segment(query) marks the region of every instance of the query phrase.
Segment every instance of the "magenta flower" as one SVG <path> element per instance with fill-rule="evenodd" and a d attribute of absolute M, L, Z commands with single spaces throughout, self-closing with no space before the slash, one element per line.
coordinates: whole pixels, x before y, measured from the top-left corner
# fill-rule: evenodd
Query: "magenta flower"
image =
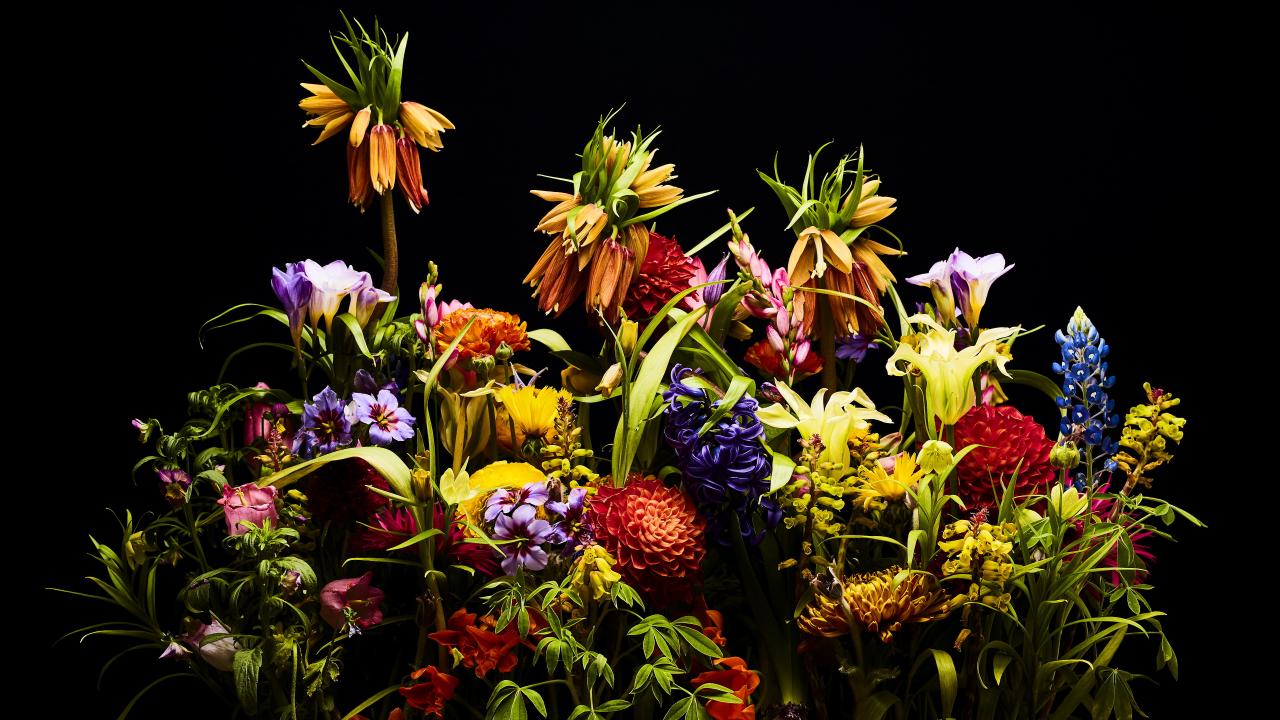
<path fill-rule="evenodd" d="M 211 624 L 202 624 L 182 638 L 195 649 L 208 664 L 221 671 L 232 671 L 235 654 L 240 648 L 234 637 L 224 637 L 205 643 L 205 638 L 210 635 L 217 635 L 229 632 L 215 616 Z M 179 657 L 183 656 L 174 652 Z"/>
<path fill-rule="evenodd" d="M 272 421 L 266 416 L 270 414 L 273 418 L 278 418 L 288 414 L 287 407 L 282 403 L 262 401 L 256 401 L 246 404 L 245 411 L 244 446 L 251 446 L 259 439 L 267 437 L 271 431 Z M 260 382 L 253 387 L 260 390 L 269 390 L 270 388 L 266 383 Z"/>
<path fill-rule="evenodd" d="M 320 592 L 320 612 L 322 619 L 336 629 L 348 628 L 352 635 L 382 622 L 383 618 L 381 607 L 384 597 L 384 591 L 371 585 L 372 572 L 367 572 L 360 577 L 336 580 L 327 584 Z"/>
<path fill-rule="evenodd" d="M 518 507 L 509 515 L 499 515 L 494 529 L 493 538 L 500 540 L 514 540 L 515 542 L 502 543 L 501 548 L 506 556 L 502 562 L 503 571 L 509 575 L 514 575 L 519 566 L 534 571 L 542 570 L 548 564 L 548 554 L 540 547 L 543 543 L 554 539 L 557 531 L 545 520 L 536 518 L 536 510 L 533 505 L 523 504 Z"/>
<path fill-rule="evenodd" d="M 229 485 L 223 486 L 223 497 L 217 503 L 223 506 L 229 535 L 236 536 L 242 535 L 249 531 L 250 527 L 243 523 L 248 522 L 260 527 L 269 519 L 274 527 L 278 518 L 275 502 L 276 489 L 272 487 L 261 487 L 251 482 L 234 488 Z"/>
<path fill-rule="evenodd" d="M 384 389 L 379 391 L 376 398 L 370 394 L 358 393 L 353 394 L 354 411 L 355 419 L 369 426 L 369 438 L 375 445 L 386 446 L 397 440 L 406 440 L 413 437 L 413 427 L 415 420 L 408 411 L 400 407 L 396 395 Z"/>

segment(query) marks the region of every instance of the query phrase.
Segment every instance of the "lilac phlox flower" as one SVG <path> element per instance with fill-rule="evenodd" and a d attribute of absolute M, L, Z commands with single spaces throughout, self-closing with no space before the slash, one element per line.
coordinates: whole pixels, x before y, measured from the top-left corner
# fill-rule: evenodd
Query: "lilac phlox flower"
<path fill-rule="evenodd" d="M 501 565 L 505 573 L 513 576 L 519 567 L 534 571 L 541 570 L 547 566 L 548 556 L 541 546 L 545 542 L 551 540 L 555 532 L 550 523 L 536 517 L 536 509 L 532 505 L 524 504 L 518 507 L 509 515 L 503 514 L 498 516 L 493 535 L 496 540 L 513 541 L 501 544 L 505 557 Z"/>
<path fill-rule="evenodd" d="M 349 294 L 361 290 L 370 282 L 368 274 L 357 271 L 339 259 L 323 266 L 316 262 L 308 259 L 303 263 L 306 275 L 313 287 L 309 305 L 309 319 L 313 327 L 318 325 L 319 319 L 323 316 L 327 326 L 331 326 L 333 317 L 336 315 L 343 298 Z"/>
<path fill-rule="evenodd" d="M 521 505 L 540 506 L 544 505 L 549 499 L 549 493 L 545 482 L 536 481 L 527 484 L 518 490 L 500 489 L 494 492 L 486 501 L 486 507 L 484 515 L 485 520 L 490 522 L 502 515 L 510 514 Z"/>
<path fill-rule="evenodd" d="M 399 406 L 399 402 L 394 394 L 385 389 L 379 391 L 376 398 L 371 394 L 353 393 L 354 415 L 357 420 L 369 426 L 369 437 L 372 442 L 381 446 L 386 446 L 397 440 L 406 440 L 413 437 L 413 427 L 415 420 L 406 409 Z"/>
<path fill-rule="evenodd" d="M 837 358 L 845 360 L 852 360 L 856 363 L 862 362 L 869 351 L 875 348 L 875 335 L 856 333 L 837 338 L 835 354 Z"/>
<path fill-rule="evenodd" d="M 313 293 L 313 285 L 305 271 L 305 264 L 301 262 L 286 263 L 284 271 L 273 267 L 272 287 L 288 319 L 291 335 L 295 346 L 299 345 L 304 316 L 309 308 Z"/>
<path fill-rule="evenodd" d="M 569 492 L 565 502 L 552 501 L 546 502 L 546 507 L 551 513 L 560 516 L 560 520 L 553 525 L 555 536 L 553 541 L 559 543 L 566 543 L 571 542 L 575 545 L 583 543 L 587 538 L 588 530 L 583 520 L 585 508 L 585 501 L 588 493 L 586 488 L 573 488 Z"/>
<path fill-rule="evenodd" d="M 379 304 L 389 303 L 397 299 L 395 296 L 373 285 L 368 273 L 362 273 L 363 279 L 358 289 L 351 292 L 349 310 L 363 329 L 368 324 L 375 310 Z"/>
<path fill-rule="evenodd" d="M 321 454 L 330 452 L 351 441 L 351 420 L 348 416 L 346 406 L 331 387 L 326 386 L 322 391 L 313 397 L 313 403 L 305 404 L 302 425 L 294 440 L 294 454 L 306 456 L 313 450 Z"/>

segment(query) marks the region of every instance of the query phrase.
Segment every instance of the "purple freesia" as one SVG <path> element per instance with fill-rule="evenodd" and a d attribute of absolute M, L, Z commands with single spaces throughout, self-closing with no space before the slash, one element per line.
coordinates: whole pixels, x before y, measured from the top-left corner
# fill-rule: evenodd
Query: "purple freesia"
<path fill-rule="evenodd" d="M 932 265 L 929 272 L 924 274 L 908 277 L 907 282 L 915 285 L 929 288 L 933 297 L 935 308 L 942 323 L 951 323 L 956 315 L 956 301 L 953 283 L 953 275 L 955 271 L 954 261 L 959 252 L 958 248 L 945 260 L 938 261 Z"/>
<path fill-rule="evenodd" d="M 415 420 L 406 409 L 400 407 L 396 395 L 384 389 L 378 392 L 376 399 L 372 394 L 358 393 L 353 394 L 355 419 L 369 426 L 369 436 L 371 441 L 377 445 L 386 446 L 397 440 L 406 440 L 413 437 L 413 427 Z"/>
<path fill-rule="evenodd" d="M 862 334 L 856 333 L 837 338 L 835 356 L 840 359 L 852 360 L 856 363 L 862 362 L 869 351 L 875 347 L 875 336 L 870 334 Z"/>
<path fill-rule="evenodd" d="M 930 288 L 939 318 L 943 323 L 951 323 L 959 310 L 969 328 L 977 328 L 981 311 L 986 301 L 989 290 L 993 282 L 1015 266 L 1006 264 L 1002 254 L 998 253 L 976 257 L 956 248 L 946 260 L 935 262 L 928 273 L 907 278 L 909 283 Z"/>
<path fill-rule="evenodd" d="M 549 500 L 549 494 L 545 482 L 536 481 L 527 484 L 518 490 L 500 489 L 494 492 L 486 501 L 486 507 L 484 517 L 486 521 L 492 521 L 500 515 L 509 514 L 520 505 L 542 506 Z"/>
<path fill-rule="evenodd" d="M 313 285 L 305 270 L 305 264 L 301 262 L 286 263 L 284 271 L 273 267 L 272 287 L 288 319 L 291 335 L 295 347 L 299 347 L 304 315 L 310 306 L 313 293 Z"/>
<path fill-rule="evenodd" d="M 363 329 L 367 325 L 378 305 L 396 300 L 395 296 L 373 285 L 369 273 L 361 273 L 362 279 L 358 289 L 351 292 L 349 310 Z"/>
<path fill-rule="evenodd" d="M 351 422 L 343 402 L 331 387 L 326 386 L 322 391 L 313 397 L 313 403 L 305 404 L 302 427 L 295 437 L 293 450 L 295 454 L 308 455 L 313 449 L 322 454 L 333 451 L 340 445 L 351 442 Z"/>
<path fill-rule="evenodd" d="M 498 540 L 515 541 L 503 543 L 501 547 L 505 555 L 502 565 L 505 574 L 514 575 L 519 566 L 535 572 L 546 567 L 548 560 L 547 552 L 541 548 L 541 544 L 551 539 L 556 532 L 546 520 L 536 518 L 536 509 L 531 505 L 525 504 L 518 507 L 509 515 L 499 515 L 492 535 Z"/>
<path fill-rule="evenodd" d="M 310 298 L 309 309 L 309 319 L 313 327 L 318 325 L 320 318 L 324 318 L 327 326 L 331 326 L 333 317 L 336 315 L 343 298 L 347 295 L 361 290 L 371 282 L 368 273 L 359 272 L 339 259 L 323 266 L 309 258 L 303 264 L 304 271 L 313 288 Z"/>

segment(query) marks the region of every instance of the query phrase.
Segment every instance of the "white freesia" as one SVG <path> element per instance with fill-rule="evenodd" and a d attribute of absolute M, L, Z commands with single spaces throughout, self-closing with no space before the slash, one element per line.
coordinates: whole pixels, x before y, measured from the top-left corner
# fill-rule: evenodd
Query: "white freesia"
<path fill-rule="evenodd" d="M 326 327 L 330 327 L 344 297 L 363 288 L 372 283 L 369 274 L 357 271 L 339 259 L 323 266 L 309 259 L 304 262 L 304 271 L 313 288 L 309 308 L 309 317 L 312 327 L 318 327 L 319 318 L 324 317 Z"/>

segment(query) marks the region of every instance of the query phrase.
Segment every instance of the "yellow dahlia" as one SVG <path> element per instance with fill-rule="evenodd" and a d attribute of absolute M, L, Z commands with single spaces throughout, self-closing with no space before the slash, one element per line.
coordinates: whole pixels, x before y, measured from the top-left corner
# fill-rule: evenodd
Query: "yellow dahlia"
<path fill-rule="evenodd" d="M 534 228 L 552 236 L 550 243 L 523 281 L 535 288 L 540 311 L 560 315 L 585 292 L 587 312 L 594 317 L 599 310 L 610 324 L 617 320 L 620 307 L 648 252 L 649 232 L 644 224 L 680 204 L 711 193 L 682 198 L 684 190 L 664 183 L 675 177 L 673 164 L 653 166 L 655 151 L 650 147 L 658 132 L 646 135 L 637 129 L 629 142 L 622 142 L 604 132 L 613 115 L 602 118 L 582 154 L 582 169 L 572 177 L 573 192 L 533 190 L 534 195 L 554 204 Z"/>
<path fill-rule="evenodd" d="M 850 632 L 850 621 L 869 632 L 878 633 L 882 642 L 889 643 L 905 624 L 928 622 L 945 617 L 958 603 L 948 598 L 931 575 L 912 572 L 899 579 L 902 569 L 895 566 L 877 572 L 855 575 L 844 580 L 842 592 L 834 599 L 818 591 L 797 621 L 798 628 L 807 633 L 823 637 L 837 637 Z"/>
<path fill-rule="evenodd" d="M 561 400 L 572 401 L 572 395 L 566 391 L 549 388 L 537 388 L 531 385 L 518 388 L 508 384 L 495 391 L 495 397 L 500 406 L 497 419 L 498 442 L 509 448 L 521 448 L 527 439 L 534 438 L 542 439 L 554 434 Z"/>

